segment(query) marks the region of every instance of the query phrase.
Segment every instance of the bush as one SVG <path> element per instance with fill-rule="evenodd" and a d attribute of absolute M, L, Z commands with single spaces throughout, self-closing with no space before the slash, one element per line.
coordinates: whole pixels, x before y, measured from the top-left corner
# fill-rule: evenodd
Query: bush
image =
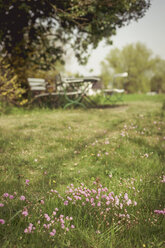
<path fill-rule="evenodd" d="M 27 99 L 24 99 L 23 95 L 25 94 L 26 90 L 22 88 L 21 87 L 21 82 L 18 82 L 17 74 L 16 76 L 13 71 L 9 66 L 9 65 L 4 62 L 2 58 L 0 58 L 0 100 L 1 104 L 0 107 L 2 110 L 6 108 L 6 106 L 16 105 L 17 106 L 21 106 L 27 103 Z"/>

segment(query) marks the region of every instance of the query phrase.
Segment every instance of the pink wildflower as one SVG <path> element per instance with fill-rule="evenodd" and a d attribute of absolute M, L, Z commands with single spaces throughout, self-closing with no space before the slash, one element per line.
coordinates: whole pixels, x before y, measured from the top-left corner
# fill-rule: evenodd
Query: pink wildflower
<path fill-rule="evenodd" d="M 129 220 L 130 216 L 128 213 L 126 216 Z"/>
<path fill-rule="evenodd" d="M 127 202 L 127 204 L 128 206 L 132 204 L 132 201 L 129 199 Z"/>
<path fill-rule="evenodd" d="M 0 222 L 1 224 L 5 224 L 5 220 L 4 219 L 0 219 Z"/>
<path fill-rule="evenodd" d="M 47 228 L 47 224 L 43 224 L 43 226 L 46 230 Z"/>
<path fill-rule="evenodd" d="M 48 214 L 44 214 L 44 218 L 45 217 L 47 221 L 50 221 L 50 218 Z"/>
<path fill-rule="evenodd" d="M 26 178 L 25 184 L 28 186 L 29 185 L 29 181 L 31 180 L 27 179 Z"/>
<path fill-rule="evenodd" d="M 127 200 L 128 200 L 128 194 L 126 192 L 124 195 L 124 199 Z"/>
<path fill-rule="evenodd" d="M 40 202 L 43 206 L 44 204 L 44 200 L 41 200 Z"/>
<path fill-rule="evenodd" d="M 61 224 L 64 224 L 66 222 L 61 218 L 60 220 Z"/>
<path fill-rule="evenodd" d="M 28 229 L 27 227 L 24 231 L 24 233 L 31 233 L 33 229 L 36 229 L 34 228 L 32 223 L 29 223 Z"/>
<path fill-rule="evenodd" d="M 122 131 L 120 135 L 124 137 L 125 135 L 124 131 L 123 133 Z"/>
<path fill-rule="evenodd" d="M 68 205 L 68 201 L 64 201 L 64 205 Z"/>
<path fill-rule="evenodd" d="M 51 233 L 50 231 L 50 236 L 54 236 L 56 234 L 56 230 L 54 228 Z"/>
<path fill-rule="evenodd" d="M 26 211 L 22 211 L 22 215 L 27 216 L 28 215 L 28 211 L 24 210 Z"/>
<path fill-rule="evenodd" d="M 163 175 L 163 180 L 160 181 L 163 183 L 165 183 L 165 175 Z"/>
<path fill-rule="evenodd" d="M 61 228 L 64 229 L 65 227 L 65 225 L 63 224 L 61 224 Z"/>
<path fill-rule="evenodd" d="M 28 233 L 28 229 L 26 228 L 24 231 L 24 233 Z"/>
<path fill-rule="evenodd" d="M 20 196 L 20 200 L 24 201 L 26 199 L 25 196 L 21 195 L 23 196 Z"/>
<path fill-rule="evenodd" d="M 6 198 L 10 195 L 8 193 L 5 193 L 4 192 L 3 197 L 7 197 Z"/>
<path fill-rule="evenodd" d="M 0 203 L 0 207 L 3 207 L 5 205 L 2 203 Z"/>
<path fill-rule="evenodd" d="M 74 229 L 76 227 L 73 225 L 71 225 L 71 228 Z"/>
<path fill-rule="evenodd" d="M 119 200 L 117 196 L 115 196 L 115 204 L 118 205 L 119 205 Z"/>
<path fill-rule="evenodd" d="M 48 221 L 50 221 L 50 217 L 49 216 L 45 219 Z"/>
<path fill-rule="evenodd" d="M 12 199 L 15 197 L 12 195 L 10 195 L 9 198 Z"/>

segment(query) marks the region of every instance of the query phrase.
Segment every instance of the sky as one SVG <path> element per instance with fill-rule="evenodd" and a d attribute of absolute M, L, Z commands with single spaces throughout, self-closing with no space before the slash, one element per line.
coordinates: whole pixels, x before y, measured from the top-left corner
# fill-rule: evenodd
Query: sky
<path fill-rule="evenodd" d="M 95 76 L 99 75 L 101 71 L 100 62 L 104 60 L 107 55 L 112 49 L 116 48 L 122 49 L 126 45 L 132 43 L 141 42 L 147 46 L 147 48 L 151 49 L 154 55 L 158 55 L 163 59 L 165 59 L 165 0 L 151 0 L 151 6 L 147 11 L 144 17 L 138 20 L 138 22 L 132 21 L 129 25 L 117 30 L 116 35 L 112 37 L 113 45 L 106 46 L 104 40 L 100 43 L 97 49 L 93 50 L 86 66 L 80 66 L 77 61 L 73 56 L 66 65 L 66 71 L 73 73 L 79 73 L 84 76 L 95 75 Z"/>

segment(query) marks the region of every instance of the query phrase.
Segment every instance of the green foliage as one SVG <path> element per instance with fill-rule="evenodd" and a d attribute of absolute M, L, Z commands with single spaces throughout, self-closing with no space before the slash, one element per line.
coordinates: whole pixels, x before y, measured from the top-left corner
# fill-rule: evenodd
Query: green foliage
<path fill-rule="evenodd" d="M 159 93 L 161 92 L 165 93 L 165 77 L 161 76 L 163 75 L 158 74 L 158 75 L 153 76 L 151 80 L 151 91 L 155 91 Z"/>
<path fill-rule="evenodd" d="M 106 60 L 103 64 L 102 62 L 102 67 L 103 79 L 110 78 L 113 80 L 113 74 L 125 72 L 128 72 L 128 77 L 121 80 L 119 79 L 115 79 L 116 84 L 112 86 L 117 88 L 118 84 L 121 87 L 125 88 L 126 91 L 130 93 L 137 92 L 145 92 L 150 91 L 150 80 L 155 62 L 152 58 L 152 52 L 144 45 L 139 42 L 137 42 L 139 43 L 126 45 L 123 49 L 120 50 L 117 48 L 114 49 L 107 55 Z M 107 80 L 105 84 L 108 84 Z"/>
<path fill-rule="evenodd" d="M 162 59 L 158 57 L 156 59 L 155 57 L 154 64 L 155 64 L 154 69 L 154 74 L 152 78 L 151 79 L 151 91 L 155 91 L 159 93 L 165 93 L 165 60 Z"/>
<path fill-rule="evenodd" d="M 9 64 L 16 68 L 17 74 L 19 69 L 23 71 L 33 63 L 37 65 L 39 69 L 49 69 L 52 64 L 61 59 L 65 51 L 65 45 L 69 43 L 73 48 L 77 57 L 82 63 L 87 61 L 84 53 L 88 51 L 89 43 L 95 48 L 104 36 L 109 41 L 110 37 L 115 34 L 116 28 L 121 27 L 128 23 L 131 20 L 136 20 L 143 17 L 150 4 L 150 0 L 125 1 L 94 0 L 86 0 L 82 1 L 76 0 L 66 0 L 62 1 L 56 0 L 43 0 L 37 1 L 17 0 L 6 1 L 0 0 L 0 14 L 1 18 L 0 27 L 0 42 L 2 54 L 6 54 Z"/>
<path fill-rule="evenodd" d="M 23 94 L 26 92 L 25 89 L 21 88 L 21 85 L 19 81 L 18 80 L 17 75 L 14 74 L 13 70 L 10 69 L 9 65 L 5 64 L 3 60 L 1 58 L 0 61 L 0 100 L 1 104 L 0 109 L 1 107 L 3 112 L 3 105 L 7 105 L 11 104 L 14 105 L 21 106 L 27 103 L 27 99 L 23 99 Z"/>

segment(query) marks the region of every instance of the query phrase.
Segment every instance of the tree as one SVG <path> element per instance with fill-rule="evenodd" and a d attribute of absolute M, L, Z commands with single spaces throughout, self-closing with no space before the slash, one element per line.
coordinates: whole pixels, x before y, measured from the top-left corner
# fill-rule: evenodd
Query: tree
<path fill-rule="evenodd" d="M 114 74 L 118 73 L 127 72 L 128 72 L 128 77 L 124 79 L 125 84 L 121 86 L 124 87 L 129 93 L 138 92 L 145 92 L 150 90 L 150 79 L 153 74 L 152 70 L 154 65 L 154 61 L 152 58 L 152 51 L 147 48 L 144 44 L 137 42 L 139 43 L 126 45 L 123 49 L 120 50 L 116 48 L 110 51 L 110 52 L 107 56 L 105 62 L 102 63 L 102 67 L 103 79 L 105 76 L 105 70 L 108 72 L 106 72 L 109 76 L 109 78 L 112 78 Z M 118 81 L 120 83 L 121 83 L 119 79 Z"/>
<path fill-rule="evenodd" d="M 156 57 L 154 60 L 155 65 L 154 68 L 153 73 L 154 71 L 153 77 L 151 79 L 151 91 L 156 91 L 158 93 L 165 93 L 165 60 L 161 59 L 160 57 Z"/>
<path fill-rule="evenodd" d="M 110 37 L 115 34 L 116 28 L 119 28 L 127 24 L 132 20 L 137 20 L 143 16 L 150 5 L 150 0 L 131 0 L 127 1 L 119 0 L 82 0 L 84 1 L 76 0 L 0 0 L 0 45 L 1 53 L 15 70 L 17 74 L 22 74 L 25 78 L 25 69 L 33 63 L 37 64 L 40 69 L 49 69 L 50 65 L 61 58 L 65 52 L 66 44 L 70 43 L 74 50 L 76 56 L 81 63 L 86 62 L 86 53 L 90 44 L 95 49 L 100 41 L 104 36 L 108 42 L 110 42 Z"/>

